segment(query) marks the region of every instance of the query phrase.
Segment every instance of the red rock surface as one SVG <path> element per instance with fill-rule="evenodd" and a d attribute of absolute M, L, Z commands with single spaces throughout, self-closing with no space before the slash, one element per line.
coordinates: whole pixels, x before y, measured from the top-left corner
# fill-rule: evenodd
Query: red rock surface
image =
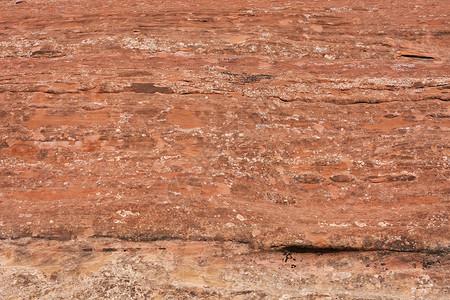
<path fill-rule="evenodd" d="M 442 299 L 448 297 L 449 257 L 449 67 L 448 4 L 444 1 L 389 1 L 363 2 L 335 1 L 199 1 L 34 1 L 0 2 L 0 239 L 0 297 L 121 298 L 282 298 L 411 298 Z"/>

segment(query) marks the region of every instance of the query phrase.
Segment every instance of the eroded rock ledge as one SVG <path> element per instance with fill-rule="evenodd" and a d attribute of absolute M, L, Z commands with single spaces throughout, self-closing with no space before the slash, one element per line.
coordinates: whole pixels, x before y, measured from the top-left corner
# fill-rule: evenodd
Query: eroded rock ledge
<path fill-rule="evenodd" d="M 0 278 L 5 283 L 0 289 L 3 297 L 36 298 L 44 297 L 81 299 L 106 297 L 158 298 L 251 299 L 290 297 L 295 298 L 390 299 L 394 290 L 396 298 L 425 297 L 429 299 L 437 298 L 449 292 L 444 280 L 450 275 L 448 255 L 404 252 L 374 251 L 336 251 L 313 249 L 305 251 L 290 247 L 274 250 L 260 250 L 243 243 L 200 241 L 194 242 L 172 241 L 132 242 L 103 238 L 78 239 L 65 242 L 24 238 L 13 241 L 2 241 L 1 248 L 2 271 Z"/>

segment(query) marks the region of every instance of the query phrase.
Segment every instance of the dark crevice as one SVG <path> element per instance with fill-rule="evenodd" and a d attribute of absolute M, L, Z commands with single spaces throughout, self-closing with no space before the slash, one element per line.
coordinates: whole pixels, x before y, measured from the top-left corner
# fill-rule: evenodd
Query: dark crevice
<path fill-rule="evenodd" d="M 68 241 L 74 238 L 74 236 L 70 235 L 52 236 L 48 236 L 38 235 L 34 236 L 22 235 L 24 236 L 12 237 L 11 240 L 23 238 L 30 237 L 34 239 L 48 240 L 61 241 Z"/>
<path fill-rule="evenodd" d="M 436 97 L 438 96 L 434 97 L 435 96 L 431 97 L 428 97 L 423 100 L 436 100 L 445 102 L 449 101 L 450 98 Z"/>
<path fill-rule="evenodd" d="M 176 94 L 179 95 L 217 95 L 221 93 L 208 92 L 194 91 L 188 91 L 186 92 L 181 92 Z"/>
<path fill-rule="evenodd" d="M 278 99 L 283 102 L 290 103 L 288 102 L 293 102 L 296 100 L 292 99 L 284 99 L 280 97 L 275 97 Z"/>
<path fill-rule="evenodd" d="M 31 55 L 31 57 L 36 58 L 52 58 L 64 56 L 64 55 L 61 51 L 43 50 L 37 50 L 39 51 L 34 51 Z"/>
<path fill-rule="evenodd" d="M 348 252 L 359 252 L 362 250 L 358 248 L 346 247 L 335 247 L 337 248 L 329 247 L 323 247 L 325 248 L 319 247 L 310 246 L 292 245 L 288 245 L 290 246 L 285 246 L 278 249 L 276 250 L 278 250 L 285 253 L 310 253 L 325 254 L 329 253 Z"/>
<path fill-rule="evenodd" d="M 124 236 L 102 235 L 93 235 L 88 238 L 107 238 L 133 242 L 147 242 L 168 241 L 191 242 L 215 242 L 222 243 L 229 242 L 239 244 L 244 244 L 248 245 L 256 251 L 273 251 L 285 253 L 292 253 L 315 254 L 321 255 L 326 254 L 353 252 L 377 252 L 381 253 L 385 252 L 408 253 L 419 253 L 441 255 L 446 255 L 450 253 L 450 247 L 441 247 L 433 249 L 405 247 L 396 248 L 394 247 L 352 247 L 340 246 L 320 247 L 312 245 L 284 244 L 272 245 L 269 249 L 265 246 L 259 243 L 252 241 L 240 239 L 229 239 L 199 236 L 197 237 L 184 238 L 175 236 Z M 66 241 L 78 238 L 75 236 L 52 237 L 42 236 L 32 236 L 23 235 L 15 237 L 4 237 L 0 236 L 0 240 L 18 240 L 22 238 L 28 238 L 61 241 Z M 116 248 L 103 248 L 102 252 L 110 252 L 119 251 Z M 92 251 L 91 248 L 84 248 L 83 251 L 88 252 Z"/>
<path fill-rule="evenodd" d="M 75 94 L 80 92 L 78 91 L 59 91 L 51 90 L 47 90 L 42 93 L 57 95 L 68 94 Z"/>
<path fill-rule="evenodd" d="M 369 248 L 347 247 L 322 247 L 299 245 L 284 245 L 282 246 L 272 246 L 272 251 L 273 250 L 285 253 L 300 253 L 307 254 L 305 253 L 318 254 L 330 254 L 335 253 L 358 252 L 385 252 L 408 253 L 415 253 L 438 254 L 448 254 L 450 249 L 445 248 L 441 249 L 403 249 L 381 248 Z"/>
<path fill-rule="evenodd" d="M 239 74 L 227 72 L 222 72 L 222 74 L 227 75 L 233 77 L 237 79 L 242 83 L 246 84 L 249 83 L 253 83 L 258 82 L 264 79 L 268 79 L 266 80 L 272 79 L 276 76 L 272 75 L 266 74 L 253 74 L 255 75 L 249 74 Z"/>
<path fill-rule="evenodd" d="M 419 55 L 407 54 L 403 54 L 399 56 L 402 57 L 418 59 L 433 60 L 437 59 L 436 58 L 429 56 Z"/>
<path fill-rule="evenodd" d="M 333 102 L 333 104 L 342 105 L 350 105 L 367 104 L 371 105 L 374 104 L 379 104 L 384 103 L 397 102 L 395 101 L 390 101 L 372 100 L 366 100 L 368 101 L 362 100 L 358 100 L 360 101 L 348 102 Z"/>
<path fill-rule="evenodd" d="M 366 101 L 356 101 L 352 102 L 338 101 L 332 101 L 334 102 L 328 101 L 322 101 L 322 103 L 332 104 L 339 105 L 357 105 L 361 104 L 370 105 L 386 103 L 391 103 L 400 102 L 403 100 L 390 100 L 386 101 L 378 100 L 368 100 Z M 417 102 L 435 100 L 446 102 L 450 100 L 442 97 L 434 96 L 430 96 L 432 97 L 427 97 L 417 100 L 410 100 L 410 102 Z"/>
<path fill-rule="evenodd" d="M 286 99 L 279 96 L 269 96 L 272 98 L 278 99 L 279 101 L 287 103 L 294 102 L 310 103 L 314 102 L 310 99 L 302 98 L 298 98 Z M 323 103 L 328 103 L 328 101 L 324 101 Z"/>
<path fill-rule="evenodd" d="M 103 248 L 102 251 L 105 252 L 115 252 L 119 250 L 116 248 Z"/>

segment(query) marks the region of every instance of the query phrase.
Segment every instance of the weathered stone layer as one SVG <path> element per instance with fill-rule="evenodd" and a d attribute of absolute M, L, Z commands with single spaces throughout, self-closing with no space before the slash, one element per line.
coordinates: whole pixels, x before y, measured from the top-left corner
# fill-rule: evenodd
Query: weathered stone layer
<path fill-rule="evenodd" d="M 324 1 L 288 3 L 284 1 L 232 1 L 220 5 L 215 1 L 32 1 L 2 2 L 0 20 L 0 237 L 3 251 L 19 248 L 20 239 L 39 238 L 63 245 L 86 239 L 95 244 L 108 237 L 120 244 L 173 240 L 174 245 L 212 245 L 211 255 L 225 243 L 236 250 L 243 243 L 267 256 L 266 251 L 286 247 L 326 252 L 332 250 L 357 265 L 387 250 L 388 256 L 411 262 L 431 254 L 440 266 L 423 274 L 415 269 L 399 269 L 399 274 L 409 274 L 406 281 L 397 277 L 379 293 L 396 293 L 394 282 L 414 287 L 410 280 L 426 274 L 435 285 L 422 292 L 430 297 L 444 295 L 442 269 L 448 263 L 449 239 L 449 65 L 448 4 L 435 1 L 381 1 L 373 2 Z M 323 258 L 309 253 L 305 259 L 320 267 Z M 241 268 L 243 261 L 223 258 L 228 267 Z M 377 294 L 361 287 L 351 297 Z M 363 283 L 365 274 L 362 268 L 351 275 Z M 42 243 L 33 241 L 23 248 L 44 249 Z M 8 285 L 4 295 L 13 295 L 18 286 Z M 217 297 L 229 297 L 218 290 L 226 286 L 213 286 Z M 20 258 L 0 265 L 5 271 Z M 275 297 L 278 292 L 265 290 L 262 294 Z M 70 283 L 73 273 L 62 270 Z M 279 272 L 259 266 L 262 272 Z M 231 273 L 238 282 L 240 273 Z M 310 276 L 305 282 L 314 285 Z M 300 283 L 292 282 L 292 290 Z"/>

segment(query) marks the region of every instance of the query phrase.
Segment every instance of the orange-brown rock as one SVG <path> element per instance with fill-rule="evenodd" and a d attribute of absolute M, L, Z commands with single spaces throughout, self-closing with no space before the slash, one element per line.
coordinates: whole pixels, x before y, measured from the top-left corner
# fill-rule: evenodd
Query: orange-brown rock
<path fill-rule="evenodd" d="M 344 298 L 444 299 L 448 297 L 449 257 L 449 69 L 448 3 L 435 1 L 295 1 L 267 0 L 218 2 L 202 0 L 180 1 L 58 1 L 26 0 L 0 2 L 0 239 L 0 298 L 136 298 L 231 298 L 235 299 Z"/>

